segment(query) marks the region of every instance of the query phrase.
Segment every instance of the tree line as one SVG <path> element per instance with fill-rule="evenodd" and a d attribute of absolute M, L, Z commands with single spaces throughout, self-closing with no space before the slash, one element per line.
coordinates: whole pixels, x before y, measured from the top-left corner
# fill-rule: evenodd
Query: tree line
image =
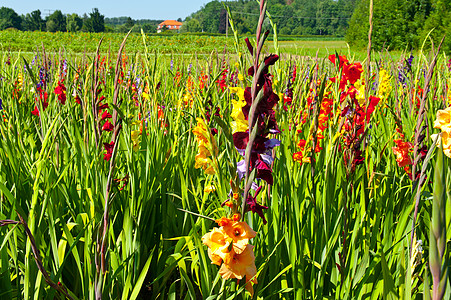
<path fill-rule="evenodd" d="M 354 10 L 356 0 L 268 0 L 268 11 L 277 25 L 279 34 L 292 35 L 323 35 L 344 36 L 348 27 L 348 24 Z M 189 32 L 198 32 L 225 33 L 227 26 L 227 15 L 225 5 L 229 6 L 238 33 L 243 34 L 254 33 L 258 18 L 259 10 L 258 2 L 251 0 L 225 1 L 219 1 L 215 0 L 210 2 L 205 5 L 198 11 L 186 18 L 182 31 Z M 269 27 L 269 20 L 264 27 Z"/>
<path fill-rule="evenodd" d="M 424 41 L 426 41 L 426 46 L 430 46 L 430 40 L 428 34 L 437 47 L 442 38 L 446 35 L 443 48 L 446 52 L 451 52 L 451 1 L 447 0 L 374 0 L 373 5 L 373 23 L 372 44 L 375 49 L 397 49 L 408 50 L 417 49 L 421 47 Z M 347 42 L 354 46 L 363 47 L 368 44 L 369 16 L 369 0 L 359 0 L 350 22 L 349 28 L 346 35 Z"/>
<path fill-rule="evenodd" d="M 85 14 L 81 16 L 75 13 L 65 15 L 60 10 L 56 10 L 48 16 L 43 18 L 40 10 L 35 10 L 24 15 L 17 14 L 13 9 L 5 7 L 0 7 L 0 30 L 12 28 L 25 31 L 72 32 L 76 32 L 80 31 L 87 32 L 127 32 L 131 29 L 138 32 L 142 29 L 147 33 L 151 33 L 156 32 L 157 25 L 163 20 L 134 20 L 129 17 L 105 18 L 96 7 L 89 14 Z"/>

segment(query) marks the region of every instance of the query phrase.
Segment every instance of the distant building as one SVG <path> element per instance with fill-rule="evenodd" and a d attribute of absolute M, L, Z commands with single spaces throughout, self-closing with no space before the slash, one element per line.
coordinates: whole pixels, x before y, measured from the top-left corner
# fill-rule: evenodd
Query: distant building
<path fill-rule="evenodd" d="M 173 20 L 165 20 L 165 21 L 159 24 L 157 28 L 157 32 L 160 33 L 163 29 L 165 26 L 167 30 L 171 30 L 178 31 L 182 25 L 184 23 Z"/>

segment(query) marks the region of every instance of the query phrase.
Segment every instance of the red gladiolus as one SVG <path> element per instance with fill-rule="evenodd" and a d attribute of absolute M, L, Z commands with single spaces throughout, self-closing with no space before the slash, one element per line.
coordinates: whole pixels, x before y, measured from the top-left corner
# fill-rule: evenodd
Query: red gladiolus
<path fill-rule="evenodd" d="M 345 64 L 343 70 L 343 74 L 349 82 L 350 84 L 354 84 L 356 81 L 360 79 L 361 74 L 363 71 L 362 65 L 359 63 L 355 63 L 353 64 Z"/>
<path fill-rule="evenodd" d="M 102 128 L 103 131 L 107 131 L 109 132 L 113 130 L 114 128 L 113 124 L 111 123 L 107 120 L 104 124 Z"/>
<path fill-rule="evenodd" d="M 36 116 L 39 116 L 39 111 L 36 105 L 35 108 L 31 113 Z"/>
<path fill-rule="evenodd" d="M 207 75 L 202 72 L 201 75 L 200 77 L 199 75 L 199 89 L 201 89 L 201 90 L 205 88 L 206 88 L 207 83 L 208 79 L 208 75 Z"/>
<path fill-rule="evenodd" d="M 368 108 L 366 110 L 366 121 L 369 122 L 371 115 L 372 114 L 374 110 L 376 105 L 379 103 L 380 99 L 381 98 L 376 97 L 371 95 L 369 98 L 370 103 L 368 104 Z"/>
<path fill-rule="evenodd" d="M 409 142 L 404 142 L 403 140 L 399 139 L 398 140 L 394 140 L 394 141 L 397 146 L 398 147 L 392 147 L 393 153 L 395 154 L 397 163 L 399 167 L 404 167 L 412 164 L 412 160 L 409 155 L 410 152 L 413 148 L 413 144 Z"/>
<path fill-rule="evenodd" d="M 113 117 L 112 116 L 112 115 L 105 110 L 102 114 L 101 119 L 102 120 L 108 119 Z"/>
<path fill-rule="evenodd" d="M 114 148 L 114 142 L 112 141 L 109 143 L 104 143 L 104 147 L 106 151 L 106 153 L 104 155 L 104 160 L 110 161 L 109 160 L 111 159 L 113 150 Z"/>
<path fill-rule="evenodd" d="M 66 101 L 66 88 L 63 83 L 59 81 L 58 84 L 58 85 L 54 90 L 54 92 L 57 96 L 58 94 L 58 100 L 64 105 Z"/>
<path fill-rule="evenodd" d="M 217 81 L 222 92 L 224 92 L 227 87 L 227 80 L 226 82 L 227 77 L 228 69 L 223 69 L 221 76 L 222 77 L 218 80 Z"/>
<path fill-rule="evenodd" d="M 341 69 L 343 65 L 343 64 L 348 63 L 348 59 L 347 61 L 346 56 L 339 55 L 339 68 Z M 333 53 L 332 55 L 329 55 L 329 59 L 335 66 L 336 64 L 336 57 Z"/>

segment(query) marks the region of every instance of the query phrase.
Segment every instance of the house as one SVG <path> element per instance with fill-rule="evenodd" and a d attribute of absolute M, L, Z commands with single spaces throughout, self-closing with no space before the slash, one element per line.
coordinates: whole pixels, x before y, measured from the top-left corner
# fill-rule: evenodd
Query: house
<path fill-rule="evenodd" d="M 165 20 L 165 21 L 159 24 L 157 28 L 157 32 L 160 33 L 163 29 L 165 26 L 167 30 L 171 30 L 178 31 L 182 25 L 184 23 L 173 20 Z"/>

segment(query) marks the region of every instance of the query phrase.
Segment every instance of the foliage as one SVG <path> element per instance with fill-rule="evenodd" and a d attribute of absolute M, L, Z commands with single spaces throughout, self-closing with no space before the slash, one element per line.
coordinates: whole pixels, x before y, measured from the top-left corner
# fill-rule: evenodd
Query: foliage
<path fill-rule="evenodd" d="M 9 28 L 22 29 L 21 20 L 20 16 L 16 13 L 13 9 L 1 6 L 0 11 L 0 30 L 8 29 Z"/>
<path fill-rule="evenodd" d="M 79 16 L 79 15 L 74 13 L 69 15 L 68 15 L 66 19 L 67 21 L 67 31 L 70 32 L 76 32 L 80 31 L 83 25 L 83 21 Z"/>
<path fill-rule="evenodd" d="M 277 24 L 278 29 L 281 34 L 314 35 L 329 35 L 344 36 L 347 28 L 348 21 L 352 14 L 355 0 L 342 0 L 338 1 L 328 0 L 315 1 L 311 0 L 296 0 L 294 1 L 269 1 L 268 10 L 274 20 Z M 256 28 L 255 25 L 258 19 L 258 6 L 256 1 L 228 1 L 224 2 L 216 1 L 212 1 L 203 6 L 199 11 L 192 14 L 189 18 L 198 20 L 202 30 L 206 32 L 217 33 L 225 33 L 224 5 L 229 6 L 234 20 L 237 31 L 241 34 L 248 33 L 254 33 Z M 271 29 L 268 24 L 265 29 Z"/>
<path fill-rule="evenodd" d="M 393 0 L 384 1 L 380 0 L 374 0 L 372 44 L 377 48 L 385 47 L 391 49 L 418 49 L 426 39 L 426 44 L 429 48 L 430 43 L 428 38 L 429 34 L 435 44 L 438 45 L 443 36 L 448 35 L 445 33 L 451 32 L 451 18 L 450 9 L 448 1 L 434 0 L 416 0 L 412 1 L 408 0 L 397 1 Z M 369 0 L 361 0 L 358 4 L 353 14 L 346 36 L 346 40 L 352 45 L 359 47 L 366 46 L 368 33 Z M 445 38 L 444 49 L 447 52 L 451 51 L 451 39 Z"/>
<path fill-rule="evenodd" d="M 65 32 L 66 30 L 66 18 L 62 13 L 60 10 L 57 10 L 54 12 L 47 18 L 46 23 L 46 30 L 50 32 Z"/>
<path fill-rule="evenodd" d="M 27 13 L 23 19 L 23 23 L 22 21 L 23 26 L 23 30 L 32 31 L 40 31 L 45 30 L 45 21 L 42 19 L 40 10 L 36 10 L 29 13 Z"/>
<path fill-rule="evenodd" d="M 201 32 L 201 27 L 199 21 L 196 19 L 188 17 L 183 24 L 180 31 L 183 32 Z"/>
<path fill-rule="evenodd" d="M 105 31 L 104 15 L 101 15 L 98 9 L 94 8 L 90 14 L 89 12 L 89 18 L 87 18 L 83 25 L 83 27 L 84 31 L 91 32 L 101 32 Z"/>

